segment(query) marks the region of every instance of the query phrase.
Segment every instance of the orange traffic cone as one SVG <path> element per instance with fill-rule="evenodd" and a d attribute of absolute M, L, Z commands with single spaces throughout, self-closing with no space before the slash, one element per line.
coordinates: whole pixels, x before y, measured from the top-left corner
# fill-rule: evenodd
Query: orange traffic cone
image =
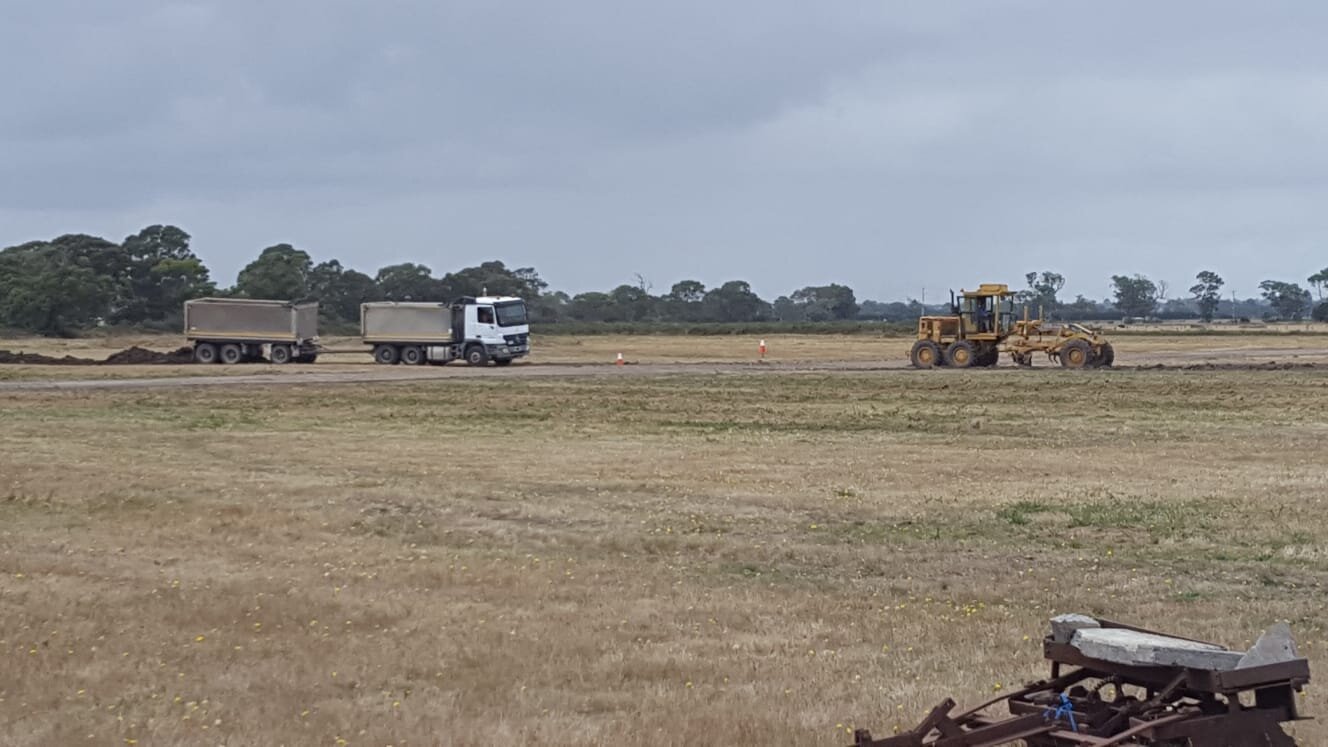
<path fill-rule="evenodd" d="M 759 345 L 759 349 L 760 359 L 764 360 L 767 351 L 766 340 L 762 339 Z"/>
<path fill-rule="evenodd" d="M 625 364 L 623 353 L 619 352 L 616 358 L 616 365 L 621 366 Z"/>

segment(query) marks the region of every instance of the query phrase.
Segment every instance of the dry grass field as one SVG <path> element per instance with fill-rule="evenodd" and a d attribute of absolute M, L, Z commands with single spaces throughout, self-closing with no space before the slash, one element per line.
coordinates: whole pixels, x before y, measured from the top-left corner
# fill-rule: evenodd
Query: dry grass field
<path fill-rule="evenodd" d="M 848 744 L 854 725 L 882 733 L 911 724 L 946 694 L 967 704 L 1042 673 L 1039 640 L 1051 614 L 1081 611 L 1244 647 L 1271 621 L 1289 619 L 1315 672 L 1327 677 L 1328 370 L 920 372 L 898 371 L 624 377 L 612 370 L 583 378 L 478 378 L 396 384 L 0 393 L 0 744 L 17 745 Z M 1328 743 L 1325 721 L 1295 726 L 1303 745 Z M 1312 685 L 1303 701 L 1306 712 L 1328 718 L 1328 701 Z M 584 340 L 594 358 L 627 341 Z"/>

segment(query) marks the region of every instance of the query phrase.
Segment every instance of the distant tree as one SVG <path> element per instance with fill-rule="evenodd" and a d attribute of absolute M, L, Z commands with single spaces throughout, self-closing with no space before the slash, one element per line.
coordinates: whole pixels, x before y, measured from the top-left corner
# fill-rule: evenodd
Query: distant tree
<path fill-rule="evenodd" d="M 787 302 L 778 305 L 799 318 L 796 320 L 817 321 L 852 319 L 858 315 L 859 307 L 852 289 L 846 286 L 835 284 L 823 286 L 808 286 L 794 292 L 787 298 Z M 789 303 L 800 308 L 801 311 L 789 309 Z M 786 318 L 775 312 L 779 319 Z"/>
<path fill-rule="evenodd" d="M 1323 301 L 1323 293 L 1325 286 L 1328 286 L 1328 267 L 1308 277 L 1308 282 L 1316 289 L 1319 299 Z"/>
<path fill-rule="evenodd" d="M 503 262 L 494 260 L 447 274 L 441 279 L 440 288 L 448 301 L 465 296 L 514 296 L 529 300 L 536 298 L 548 287 L 533 268 L 508 269 Z"/>
<path fill-rule="evenodd" d="M 1321 302 L 1315 306 L 1312 312 L 1312 319 L 1317 322 L 1328 322 L 1328 302 Z"/>
<path fill-rule="evenodd" d="M 378 286 L 378 292 L 384 300 L 393 301 L 449 302 L 461 294 L 452 295 L 445 290 L 443 282 L 432 277 L 432 270 L 424 265 L 412 263 L 403 263 L 379 268 L 374 279 Z M 477 291 L 469 295 L 480 295 Z"/>
<path fill-rule="evenodd" d="M 309 290 L 309 276 L 313 264 L 309 254 L 284 243 L 265 248 L 258 258 L 241 270 L 237 279 L 236 292 L 245 297 L 285 300 L 294 300 L 307 298 Z"/>
<path fill-rule="evenodd" d="M 539 296 L 547 291 L 549 284 L 541 278 L 537 271 L 533 267 L 517 268 L 510 273 L 517 282 L 524 284 L 525 288 L 514 295 L 527 299 Z"/>
<path fill-rule="evenodd" d="M 121 246 L 127 262 L 127 274 L 124 297 L 112 316 L 117 321 L 136 323 L 152 320 L 160 320 L 180 315 L 183 301 L 214 293 L 215 288 L 206 266 L 189 248 L 190 236 L 179 227 L 168 225 L 153 225 L 125 238 Z"/>
<path fill-rule="evenodd" d="M 1114 304 L 1126 317 L 1146 317 L 1153 314 L 1158 300 L 1157 286 L 1150 280 L 1144 276 L 1137 274 L 1132 277 L 1117 275 L 1112 277 L 1115 298 Z"/>
<path fill-rule="evenodd" d="M 1157 291 L 1157 299 L 1159 303 L 1165 304 L 1168 299 L 1169 287 L 1169 282 L 1163 279 L 1159 279 L 1155 284 Z"/>
<path fill-rule="evenodd" d="M 705 313 L 704 300 L 707 292 L 704 284 L 695 280 L 683 280 L 674 284 L 668 293 L 661 299 L 660 308 L 664 317 L 673 321 L 698 322 L 703 320 Z"/>
<path fill-rule="evenodd" d="M 103 239 L 82 235 L 67 235 L 49 242 L 32 242 L 0 251 L 0 324 L 41 334 L 65 336 L 72 335 L 106 317 L 120 294 L 123 264 L 112 256 L 120 251 L 117 246 Z"/>
<path fill-rule="evenodd" d="M 1212 322 L 1221 299 L 1221 289 L 1224 284 L 1223 279 L 1214 272 L 1206 270 L 1199 272 L 1196 276 L 1197 283 L 1189 289 L 1198 306 L 1201 319 L 1205 322 Z"/>
<path fill-rule="evenodd" d="M 1079 294 L 1074 301 L 1067 304 L 1062 303 L 1060 307 L 1060 314 L 1066 319 L 1088 319 L 1096 317 L 1102 313 L 1102 309 L 1096 301 Z"/>
<path fill-rule="evenodd" d="M 772 304 L 772 314 L 775 320 L 783 322 L 801 322 L 806 320 L 807 308 L 805 304 L 796 302 L 787 296 L 778 296 Z"/>
<path fill-rule="evenodd" d="M 1270 280 L 1264 280 L 1259 285 L 1263 297 L 1269 303 L 1280 318 L 1297 321 L 1301 319 L 1308 308 L 1312 300 L 1310 293 L 1296 284 Z"/>
<path fill-rule="evenodd" d="M 314 265 L 309 275 L 309 296 L 318 301 L 320 314 L 324 319 L 342 322 L 358 321 L 360 305 L 366 302 L 382 300 L 382 293 L 378 284 L 374 279 L 363 273 L 343 268 L 340 262 L 334 259 Z"/>
<path fill-rule="evenodd" d="M 596 322 L 601 321 L 619 321 L 613 299 L 609 294 L 600 292 L 588 292 L 575 295 L 571 298 L 568 309 L 568 315 L 578 321 Z"/>
<path fill-rule="evenodd" d="M 866 320 L 886 320 L 890 315 L 890 304 L 871 299 L 864 299 L 859 305 L 858 318 Z M 775 317 L 778 318 L 777 312 Z"/>
<path fill-rule="evenodd" d="M 637 285 L 622 284 L 608 293 L 615 308 L 613 315 L 615 320 L 636 322 L 648 320 L 653 317 L 656 299 L 650 295 L 643 286 L 644 282 Z"/>
<path fill-rule="evenodd" d="M 560 321 L 567 316 L 571 300 L 570 296 L 562 291 L 542 292 L 539 297 L 528 301 L 528 310 L 531 321 L 537 323 L 551 323 Z"/>
<path fill-rule="evenodd" d="M 683 280 L 674 284 L 670 290 L 669 297 L 684 303 L 700 303 L 704 300 L 706 293 L 706 289 L 703 283 L 695 280 Z"/>
<path fill-rule="evenodd" d="M 1017 299 L 1020 303 L 1028 304 L 1036 310 L 1039 306 L 1048 314 L 1053 313 L 1059 309 L 1061 305 L 1057 295 L 1063 288 L 1066 281 L 1063 275 L 1049 271 L 1040 272 L 1028 272 L 1025 277 L 1028 286 L 1027 290 L 1020 292 Z"/>
<path fill-rule="evenodd" d="M 768 319 L 771 313 L 770 305 L 754 293 L 746 281 L 734 280 L 725 283 L 719 287 L 711 290 L 706 295 L 704 301 L 708 320 L 727 322 L 761 321 Z"/>

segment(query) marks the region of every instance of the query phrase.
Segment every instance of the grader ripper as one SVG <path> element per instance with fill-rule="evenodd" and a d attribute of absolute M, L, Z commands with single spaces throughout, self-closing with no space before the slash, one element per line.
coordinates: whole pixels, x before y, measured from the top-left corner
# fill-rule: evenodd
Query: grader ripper
<path fill-rule="evenodd" d="M 944 366 L 958 368 L 995 366 L 1001 353 L 1008 353 L 1018 366 L 1031 366 L 1036 353 L 1045 353 L 1048 359 L 1065 367 L 1076 369 L 1111 366 L 1114 360 L 1114 349 L 1098 332 L 1077 324 L 1051 324 L 1040 318 L 1030 319 L 1028 306 L 1024 307 L 1023 319 L 1015 318 L 1013 294 L 1005 284 L 982 284 L 976 291 L 963 291 L 951 301 L 953 314 L 942 316 L 927 315 L 920 318 L 917 337 L 910 354 L 912 365 L 917 368 Z"/>

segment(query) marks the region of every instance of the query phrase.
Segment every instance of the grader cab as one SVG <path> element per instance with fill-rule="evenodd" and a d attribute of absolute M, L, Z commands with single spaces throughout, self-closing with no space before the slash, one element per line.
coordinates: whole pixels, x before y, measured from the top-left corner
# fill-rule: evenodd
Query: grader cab
<path fill-rule="evenodd" d="M 1014 362 L 1021 366 L 1032 366 L 1035 353 L 1044 352 L 1050 360 L 1068 368 L 1087 368 L 1113 365 L 1114 349 L 1099 333 L 1077 324 L 1052 324 L 1041 318 L 1030 319 L 1028 306 L 1024 307 L 1022 320 L 1016 318 L 1013 293 L 1006 284 L 981 284 L 977 290 L 952 294 L 950 315 L 924 315 L 919 320 L 917 338 L 910 353 L 911 364 L 918 369 L 946 366 L 959 368 L 995 366 L 1002 352 L 1010 354 Z"/>

